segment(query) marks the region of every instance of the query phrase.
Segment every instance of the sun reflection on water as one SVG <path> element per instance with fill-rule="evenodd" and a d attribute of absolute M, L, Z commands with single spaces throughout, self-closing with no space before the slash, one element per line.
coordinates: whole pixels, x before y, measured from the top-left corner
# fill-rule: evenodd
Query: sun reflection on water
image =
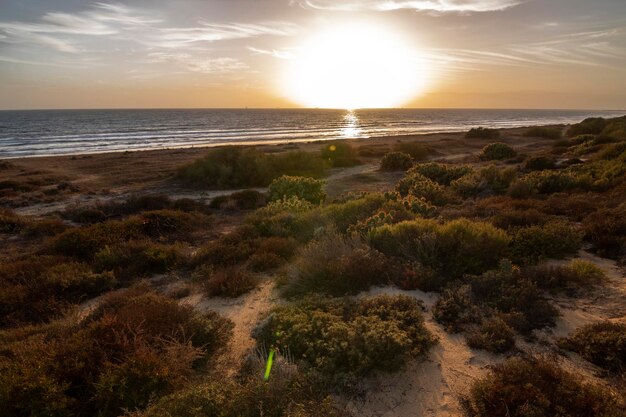
<path fill-rule="evenodd" d="M 362 133 L 362 129 L 360 127 L 358 118 L 354 111 L 348 110 L 344 117 L 344 125 L 341 129 L 341 136 L 344 138 L 355 138 L 360 137 Z"/>

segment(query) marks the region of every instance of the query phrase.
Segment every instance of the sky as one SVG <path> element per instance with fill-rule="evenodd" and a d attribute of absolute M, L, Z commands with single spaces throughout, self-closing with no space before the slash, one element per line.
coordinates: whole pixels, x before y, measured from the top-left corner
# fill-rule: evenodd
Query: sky
<path fill-rule="evenodd" d="M 626 0 L 176 0 L 122 0 L 118 1 L 40 0 L 0 1 L 0 109 L 103 108 L 298 107 L 304 105 L 285 85 L 285 71 L 306 53 L 306 40 L 331 29 L 355 21 L 373 30 L 393 31 L 393 38 L 410 47 L 410 61 L 420 63 L 410 72 L 422 87 L 410 91 L 401 104 L 405 107 L 442 108 L 499 108 L 626 109 Z M 363 65 L 364 71 L 359 80 L 368 91 L 368 65 Z"/>

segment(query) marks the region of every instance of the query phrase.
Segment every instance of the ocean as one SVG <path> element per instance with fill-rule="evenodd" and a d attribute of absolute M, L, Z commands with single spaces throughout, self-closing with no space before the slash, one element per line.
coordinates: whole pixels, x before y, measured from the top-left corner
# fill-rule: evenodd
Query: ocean
<path fill-rule="evenodd" d="M 52 110 L 0 111 L 0 158 L 79 154 L 202 146 L 238 143 L 269 143 L 290 142 L 445 132 L 456 132 L 479 126 L 497 128 L 517 127 L 535 125 L 576 123 L 587 117 L 613 117 L 623 115 L 624 111 L 546 110 L 402 109 L 366 110 L 278 109 L 127 109 L 121 110 Z"/>

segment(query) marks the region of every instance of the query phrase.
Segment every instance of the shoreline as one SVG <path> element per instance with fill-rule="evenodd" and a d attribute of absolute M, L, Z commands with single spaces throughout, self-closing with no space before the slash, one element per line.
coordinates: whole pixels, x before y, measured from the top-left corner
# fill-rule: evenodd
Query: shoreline
<path fill-rule="evenodd" d="M 366 141 L 409 140 L 415 138 L 427 137 L 435 135 L 444 135 L 449 134 L 454 135 L 467 132 L 471 127 L 464 129 L 457 129 L 419 133 L 402 134 L 371 136 L 332 138 L 326 139 L 322 138 L 298 140 L 287 140 L 279 139 L 275 140 L 208 143 L 188 146 L 181 146 L 162 148 L 149 148 L 151 147 L 125 150 L 107 150 L 100 152 L 81 152 L 38 155 L 18 156 L 10 156 L 0 157 L 0 161 L 18 161 L 30 159 L 73 157 L 81 157 L 97 155 L 107 155 L 130 154 L 145 152 L 170 152 L 203 149 L 233 146 L 256 146 L 260 147 L 271 146 L 279 146 L 294 145 L 299 147 L 308 145 L 334 141 L 348 141 L 358 143 L 358 141 Z M 522 130 L 534 127 L 555 127 L 564 128 L 572 124 L 534 124 L 522 126 L 498 128 L 489 128 L 502 132 Z"/>

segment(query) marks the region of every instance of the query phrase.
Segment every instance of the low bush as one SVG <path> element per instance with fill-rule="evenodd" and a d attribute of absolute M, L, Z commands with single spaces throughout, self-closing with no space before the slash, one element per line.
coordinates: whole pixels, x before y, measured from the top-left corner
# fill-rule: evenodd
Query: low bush
<path fill-rule="evenodd" d="M 502 160 L 512 158 L 516 156 L 517 152 L 510 146 L 501 142 L 497 142 L 486 145 L 482 150 L 480 156 L 482 160 L 490 161 L 495 160 Z"/>
<path fill-rule="evenodd" d="M 410 173 L 416 172 L 441 185 L 448 186 L 454 181 L 464 176 L 473 172 L 472 168 L 466 165 L 453 165 L 434 162 L 430 162 L 428 163 L 421 163 L 416 165 L 412 168 Z"/>
<path fill-rule="evenodd" d="M 201 268 L 194 273 L 194 279 L 202 284 L 207 294 L 212 297 L 217 296 L 233 298 L 238 297 L 248 292 L 257 286 L 259 281 L 258 277 L 246 269 L 240 266 L 229 266 L 213 270 L 212 268 Z"/>
<path fill-rule="evenodd" d="M 212 199 L 209 206 L 214 209 L 249 210 L 256 209 L 265 205 L 267 200 L 266 195 L 255 190 L 245 190 L 237 192 L 231 194 L 217 197 Z"/>
<path fill-rule="evenodd" d="M 574 254 L 581 248 L 583 232 L 563 221 L 552 221 L 544 224 L 520 228 L 512 232 L 511 249 L 511 253 L 515 261 L 530 263 L 535 263 L 540 260 L 548 258 L 561 259 L 567 255 Z"/>
<path fill-rule="evenodd" d="M 521 182 L 526 184 L 531 193 L 549 194 L 559 192 L 570 191 L 583 185 L 580 179 L 578 178 L 570 172 L 565 171 L 543 170 L 541 171 L 535 171 L 528 174 L 521 178 Z"/>
<path fill-rule="evenodd" d="M 575 259 L 566 265 L 552 266 L 548 266 L 544 265 L 532 267 L 528 267 L 523 270 L 523 275 L 527 277 L 540 287 L 545 289 L 554 290 L 559 290 L 568 289 L 574 286 L 585 286 L 598 285 L 606 280 L 606 275 L 603 270 L 591 262 L 581 259 Z"/>
<path fill-rule="evenodd" d="M 97 252 L 94 257 L 94 269 L 97 271 L 112 271 L 120 282 L 130 282 L 139 278 L 148 277 L 153 274 L 164 273 L 181 264 L 183 260 L 182 250 L 179 246 L 158 244 L 147 241 L 131 241 L 110 246 L 106 246 Z"/>
<path fill-rule="evenodd" d="M 220 380 L 213 380 L 196 385 L 164 397 L 154 403 L 146 410 L 126 415 L 130 417 L 253 417 L 261 415 L 267 417 L 348 417 L 348 413 L 338 410 L 330 396 L 309 377 L 284 366 L 288 370 L 282 371 L 282 361 L 278 361 L 273 364 L 272 375 L 268 382 L 258 378 L 249 377 L 237 382 Z M 263 370 L 256 366 L 251 372 L 261 376 Z"/>
<path fill-rule="evenodd" d="M 210 187 L 260 187 L 269 185 L 271 181 L 283 175 L 319 177 L 326 175 L 328 164 L 319 155 L 298 151 L 288 152 L 272 155 L 263 153 L 255 149 L 236 146 L 212 149 L 207 156 L 179 169 L 177 176 L 179 180 L 189 185 Z"/>
<path fill-rule="evenodd" d="M 560 128 L 540 127 L 533 127 L 524 132 L 524 137 L 532 137 L 550 139 L 560 139 L 562 135 L 562 132 Z"/>
<path fill-rule="evenodd" d="M 477 128 L 472 128 L 465 134 L 465 138 L 470 139 L 497 139 L 501 136 L 499 130 L 487 128 L 479 127 Z"/>
<path fill-rule="evenodd" d="M 200 212 L 186 212 L 168 209 L 142 212 L 136 219 L 142 223 L 142 233 L 149 237 L 159 239 L 181 240 L 184 241 L 191 240 L 192 234 L 195 230 L 202 230 L 208 227 L 211 221 L 210 217 Z M 131 217 L 126 221 L 131 221 L 136 217 Z"/>
<path fill-rule="evenodd" d="M 524 169 L 528 171 L 538 171 L 556 169 L 556 163 L 553 157 L 546 156 L 534 156 L 536 157 L 531 157 L 526 160 L 524 165 Z"/>
<path fill-rule="evenodd" d="M 15 234 L 19 233 L 24 227 L 27 223 L 25 219 L 12 211 L 7 209 L 0 209 L 0 233 L 4 233 Z"/>
<path fill-rule="evenodd" d="M 494 353 L 503 353 L 507 352 L 515 347 L 515 334 L 512 328 L 501 318 L 497 316 L 493 316 L 484 320 L 479 327 L 470 332 L 467 338 L 467 345 L 473 348 L 482 349 Z"/>
<path fill-rule="evenodd" d="M 232 266 L 243 263 L 253 254 L 257 247 L 256 239 L 258 235 L 254 229 L 247 226 L 243 226 L 230 233 L 222 236 L 218 239 L 210 242 L 200 247 L 193 257 L 191 263 L 195 266 L 203 265 L 205 264 L 215 266 Z"/>
<path fill-rule="evenodd" d="M 567 137 L 576 137 L 580 135 L 596 135 L 600 134 L 605 127 L 607 123 L 606 119 L 602 118 L 587 118 L 581 122 L 573 125 L 569 127 L 566 133 Z"/>
<path fill-rule="evenodd" d="M 385 172 L 398 171 L 405 171 L 409 169 L 413 164 L 412 158 L 409 154 L 401 152 L 390 152 L 385 154 L 381 161 L 380 166 L 380 170 Z"/>
<path fill-rule="evenodd" d="M 400 369 L 409 359 L 425 355 L 435 340 L 425 328 L 420 305 L 416 299 L 404 295 L 392 296 L 387 295 L 355 300 L 324 298 L 308 298 L 291 305 L 275 308 L 257 335 L 257 343 L 261 346 L 275 346 L 282 352 L 289 352 L 295 360 L 305 365 L 327 381 L 340 384 L 350 378 L 366 376 L 375 371 L 391 372 Z"/>
<path fill-rule="evenodd" d="M 427 159 L 430 153 L 427 147 L 422 144 L 415 142 L 396 142 L 393 147 L 394 151 L 404 153 L 410 155 L 414 161 L 423 161 Z"/>
<path fill-rule="evenodd" d="M 468 416 L 475 417 L 514 416 L 524 417 L 575 416 L 616 417 L 624 414 L 624 408 L 619 399 L 611 392 L 596 384 L 581 382 L 581 378 L 562 369 L 552 360 L 534 357 L 513 357 L 501 364 L 495 365 L 487 376 L 473 383 L 467 396 L 462 402 Z"/>
<path fill-rule="evenodd" d="M 550 218 L 550 217 L 536 209 L 533 208 L 529 209 L 511 209 L 498 211 L 496 215 L 488 219 L 495 226 L 501 229 L 509 231 L 516 228 L 533 226 L 546 224 Z"/>
<path fill-rule="evenodd" d="M 73 320 L 32 328 L 25 332 L 5 333 L 0 340 L 0 414 L 5 415 L 52 415 L 56 416 L 93 415 L 112 417 L 123 414 L 125 410 L 146 407 L 150 401 L 181 387 L 208 358 L 217 353 L 230 337 L 232 324 L 214 313 L 200 315 L 189 306 L 181 306 L 177 302 L 139 288 L 120 294 L 107 296 L 100 305 L 80 322 Z"/>
<path fill-rule="evenodd" d="M 63 314 L 71 305 L 100 294 L 114 287 L 116 283 L 115 277 L 110 273 L 94 273 L 88 265 L 71 261 L 65 258 L 48 256 L 33 256 L 4 262 L 0 266 L 0 327 L 11 327 L 31 323 L 41 323 L 46 322 Z"/>
<path fill-rule="evenodd" d="M 299 177 L 283 176 L 272 181 L 269 187 L 268 192 L 270 201 L 283 200 L 295 197 L 309 202 L 313 204 L 319 204 L 325 200 L 326 196 L 324 189 L 324 181 L 306 177 Z"/>
<path fill-rule="evenodd" d="M 431 283 L 423 289 L 437 289 L 444 286 L 448 282 L 461 277 L 465 274 L 474 274 L 481 273 L 495 267 L 506 252 L 509 239 L 504 231 L 496 228 L 490 224 L 482 222 L 473 222 L 466 219 L 460 219 L 441 224 L 431 220 L 418 219 L 411 221 L 403 222 L 393 225 L 385 225 L 371 230 L 368 236 L 371 246 L 389 256 L 401 256 L 406 259 L 417 262 L 438 272 L 439 278 L 437 282 Z"/>
<path fill-rule="evenodd" d="M 321 155 L 322 159 L 328 161 L 331 167 L 348 167 L 358 165 L 361 163 L 354 148 L 348 143 L 340 141 L 332 141 L 324 146 L 321 151 Z"/>
<path fill-rule="evenodd" d="M 355 237 L 345 237 L 333 232 L 329 232 L 310 243 L 302 249 L 294 263 L 292 273 L 283 289 L 283 293 L 287 296 L 293 296 L 316 292 L 339 296 L 349 294 L 354 294 L 367 289 L 372 285 L 389 283 L 391 275 L 390 264 L 386 257 L 379 252 L 371 248 Z"/>
<path fill-rule="evenodd" d="M 452 182 L 452 189 L 464 198 L 473 197 L 486 194 L 500 194 L 506 192 L 517 176 L 517 172 L 515 168 L 509 168 L 501 169 L 494 165 L 491 165 L 467 174 L 462 177 L 457 179 Z"/>
<path fill-rule="evenodd" d="M 379 193 L 369 193 L 347 201 L 324 206 L 321 213 L 324 218 L 328 219 L 337 230 L 342 233 L 348 230 L 349 227 L 357 224 L 357 223 L 365 220 L 383 208 L 387 202 L 387 197 Z"/>
<path fill-rule="evenodd" d="M 403 179 L 398 182 L 396 186 L 396 191 L 403 197 L 411 196 L 424 199 L 428 202 L 436 206 L 442 206 L 454 201 L 454 196 L 440 184 L 431 180 L 420 173 L 410 170 Z"/>
<path fill-rule="evenodd" d="M 299 245 L 299 244 L 294 238 L 278 237 L 271 237 L 260 240 L 260 241 L 256 250 L 249 260 L 249 266 L 256 271 L 266 271 L 280 266 L 290 259 L 291 259 Z"/>
<path fill-rule="evenodd" d="M 560 347 L 577 352 L 585 359 L 608 371 L 620 374 L 626 373 L 626 324 L 622 323 L 604 322 L 600 322 L 584 326 L 578 329 L 571 335 L 567 338 L 559 341 Z"/>
<path fill-rule="evenodd" d="M 614 259 L 623 259 L 626 255 L 626 216 L 623 215 L 626 211 L 626 202 L 615 208 L 604 208 L 598 210 L 584 218 L 583 223 L 583 227 L 585 238 L 593 244 L 593 250 L 602 256 L 608 257 Z"/>
<path fill-rule="evenodd" d="M 461 331 L 465 325 L 480 321 L 480 311 L 474 299 L 470 285 L 463 285 L 459 284 L 444 289 L 434 305 L 432 311 L 433 316 L 436 321 L 444 325 L 448 331 L 455 332 Z"/>

